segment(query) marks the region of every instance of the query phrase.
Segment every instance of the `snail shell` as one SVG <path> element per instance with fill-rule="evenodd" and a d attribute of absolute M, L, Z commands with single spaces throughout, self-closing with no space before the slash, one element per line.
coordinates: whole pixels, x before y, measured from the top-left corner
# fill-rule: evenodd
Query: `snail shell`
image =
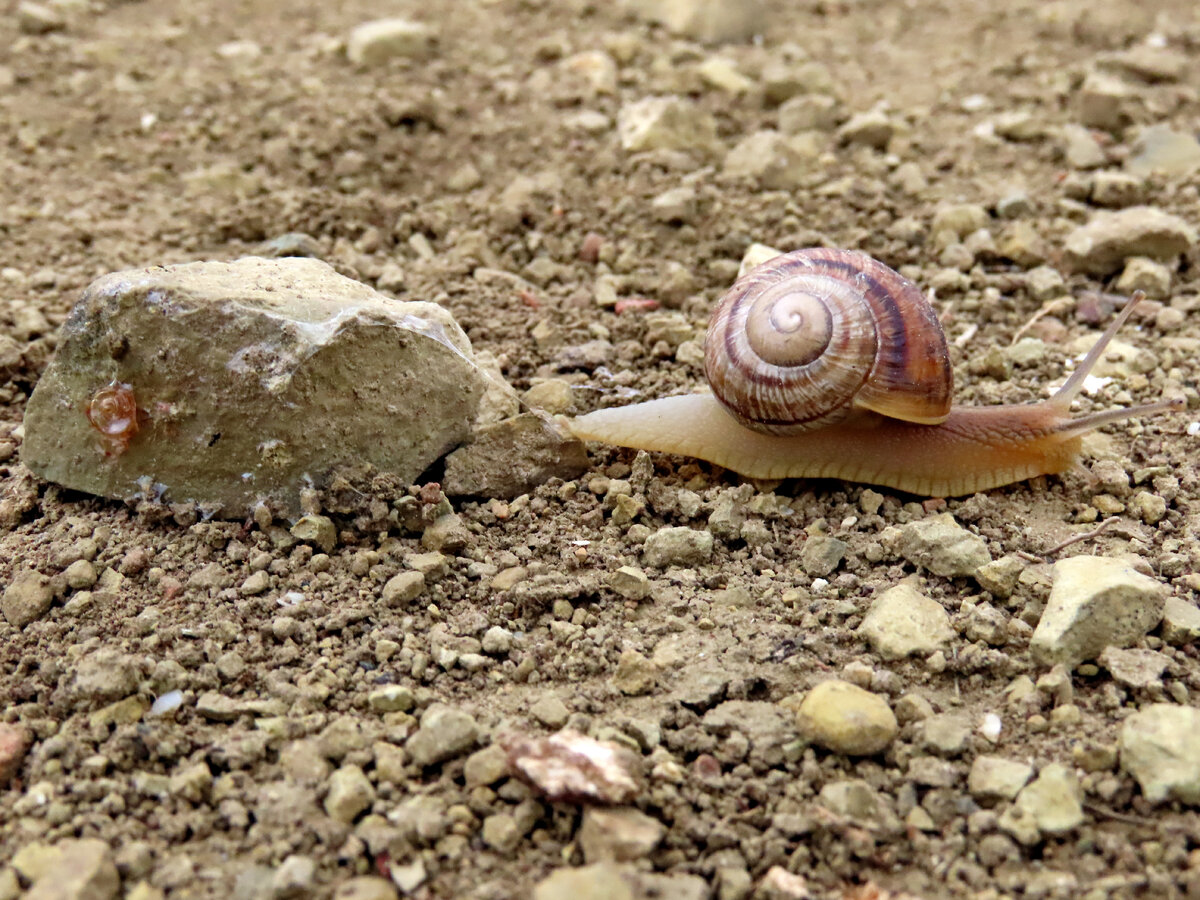
<path fill-rule="evenodd" d="M 130 385 L 114 381 L 94 394 L 88 403 L 85 413 L 90 424 L 99 434 L 100 443 L 109 455 L 118 455 L 125 451 L 138 430 L 139 426 L 136 399 Z"/>
<path fill-rule="evenodd" d="M 782 255 L 749 271 L 735 283 L 714 312 L 705 341 L 705 370 L 715 396 L 737 420 L 750 429 L 776 434 L 792 434 L 822 427 L 847 418 L 857 407 L 913 423 L 934 424 L 944 421 L 950 412 L 953 382 L 945 337 L 932 307 L 915 284 L 862 252 L 815 247 Z"/>

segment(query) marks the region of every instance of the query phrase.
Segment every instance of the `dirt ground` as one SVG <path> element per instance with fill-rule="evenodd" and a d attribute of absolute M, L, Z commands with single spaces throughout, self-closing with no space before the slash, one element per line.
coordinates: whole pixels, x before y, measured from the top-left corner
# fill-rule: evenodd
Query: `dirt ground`
<path fill-rule="evenodd" d="M 1065 237 L 1094 213 L 1096 172 L 1120 172 L 1145 125 L 1200 130 L 1200 17 L 1194 2 L 768 0 L 760 38 L 704 43 L 609 2 L 538 0 L 342 3 L 197 0 L 184 4 L 82 0 L 0 18 L 0 322 L 0 585 L 32 570 L 48 577 L 54 605 L 22 628 L 0 619 L 0 722 L 19 725 L 31 745 L 0 791 L 0 898 L 23 896 L 47 846 L 81 857 L 75 838 L 100 838 L 120 878 L 88 892 L 28 896 L 130 897 L 523 897 L 560 868 L 622 856 L 629 896 L 740 897 L 1187 897 L 1200 891 L 1200 819 L 1193 804 L 1150 804 L 1115 760 L 1120 723 L 1150 699 L 1195 705 L 1200 676 L 1195 644 L 1142 643 L 1171 657 L 1162 685 L 1135 690 L 1092 665 L 1030 693 L 1009 688 L 1047 675 L 1027 649 L 1050 583 L 1045 552 L 1113 515 L 1107 529 L 1059 554 L 1128 556 L 1189 603 L 1199 589 L 1195 458 L 1197 249 L 1168 265 L 1169 288 L 1121 339 L 1142 351 L 1126 376 L 1081 403 L 1097 408 L 1182 394 L 1192 411 L 1108 428 L 1109 461 L 944 503 L 840 482 L 749 483 L 705 463 L 592 446 L 590 472 L 513 500 L 453 500 L 464 533 L 431 562 L 423 534 L 345 514 L 328 554 L 261 524 L 198 520 L 193 511 L 137 509 L 43 484 L 20 464 L 22 413 L 71 304 L 94 277 L 127 267 L 246 256 L 295 231 L 341 271 L 396 296 L 440 301 L 521 392 L 553 378 L 570 386 L 571 412 L 676 393 L 703 382 L 693 344 L 751 242 L 786 250 L 818 244 L 862 249 L 936 290 L 962 404 L 1036 400 L 1110 311 L 1117 277 L 1080 274 L 1061 264 Z M 566 726 L 631 748 L 642 764 L 635 815 L 612 823 L 509 777 L 497 737 L 546 734 Z M 999 824 L 1007 803 L 968 790 L 972 761 L 984 755 L 1072 770 L 1081 791 L 1082 822 L 1021 841 Z M 858 758 L 806 745 L 792 729 L 797 697 L 833 675 L 870 688 L 899 712 L 899 733 L 883 752 Z M 888 552 L 884 531 L 945 511 L 1023 571 L 1009 597 L 970 578 L 935 576 Z M 906 578 L 947 610 L 956 634 L 944 651 L 887 662 L 855 632 L 875 596 Z M 699 146 L 626 149 L 616 126 L 622 109 L 649 96 L 676 96 L 717 127 Z M 344 48 L 353 27 L 389 15 L 426 23 L 437 39 L 422 56 L 354 66 Z M 1119 71 L 1111 121 L 1082 128 L 1084 80 L 1116 52 L 1147 46 L 1175 54 L 1177 72 Z M 794 172 L 738 173 L 729 153 L 747 134 L 792 127 L 814 151 Z M 1132 178 L 1136 200 L 1200 225 L 1200 179 L 1196 174 Z M 657 569 L 641 556 L 648 535 L 682 524 L 714 536 L 711 557 Z M 573 883 L 546 881 L 539 896 L 614 896 L 604 866 Z M 847 545 L 837 569 L 815 577 L 805 538 L 829 533 Z M 426 571 L 425 591 L 411 603 L 382 603 L 383 585 L 414 565 Z M 922 719 L 971 723 L 959 742 L 929 739 Z M 982 213 L 986 234 L 955 232 L 952 204 Z M 837 787 L 857 778 L 871 802 L 832 809 Z M 644 570 L 644 586 L 617 591 L 611 577 L 624 565 Z M 162 716 L 148 704 L 174 690 L 182 705 Z M 874 110 L 884 137 L 846 123 Z M 992 712 L 1004 723 L 995 743 L 976 728 Z M 1039 338 L 1023 356 L 1008 349 L 1017 334 Z M 430 756 L 411 740 L 420 727 L 436 745 Z M 1070 154 L 1073 139 L 1099 159 Z"/>

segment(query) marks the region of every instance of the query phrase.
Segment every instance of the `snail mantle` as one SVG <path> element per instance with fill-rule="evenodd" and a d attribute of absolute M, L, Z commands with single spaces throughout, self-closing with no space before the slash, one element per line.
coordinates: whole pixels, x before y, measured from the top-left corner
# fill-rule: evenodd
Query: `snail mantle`
<path fill-rule="evenodd" d="M 31 397 L 25 417 L 24 463 L 39 476 L 73 489 L 115 498 L 191 502 L 221 517 L 244 517 L 261 501 L 286 517 L 300 514 L 300 491 L 324 486 L 331 472 L 343 464 L 368 464 L 412 483 L 434 461 L 469 437 L 489 381 L 475 362 L 468 339 L 447 311 L 433 303 L 394 301 L 314 260 L 246 258 L 231 262 L 201 262 L 117 272 L 90 284 L 62 328 L 58 350 Z"/>

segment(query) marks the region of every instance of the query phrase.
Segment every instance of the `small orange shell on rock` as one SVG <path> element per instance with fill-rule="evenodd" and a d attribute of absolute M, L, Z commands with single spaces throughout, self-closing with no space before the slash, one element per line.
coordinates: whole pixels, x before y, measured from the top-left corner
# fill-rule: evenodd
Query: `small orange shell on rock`
<path fill-rule="evenodd" d="M 94 394 L 88 404 L 85 413 L 90 424 L 99 434 L 100 443 L 107 455 L 119 455 L 126 450 L 139 428 L 136 400 L 131 385 L 114 381 Z"/>

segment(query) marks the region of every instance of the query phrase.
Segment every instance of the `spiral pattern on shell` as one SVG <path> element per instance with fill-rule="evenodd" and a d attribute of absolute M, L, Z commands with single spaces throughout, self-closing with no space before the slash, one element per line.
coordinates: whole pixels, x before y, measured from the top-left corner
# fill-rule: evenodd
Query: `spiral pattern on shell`
<path fill-rule="evenodd" d="M 781 255 L 747 272 L 733 286 L 714 311 L 705 340 L 705 370 L 713 392 L 731 414 L 750 429 L 781 434 L 811 430 L 844 419 L 857 407 L 908 421 L 933 424 L 944 420 L 950 411 L 952 373 L 945 338 L 933 310 L 918 287 L 887 266 L 860 252 L 814 247 Z"/>
<path fill-rule="evenodd" d="M 126 449 L 139 428 L 136 400 L 130 385 L 114 381 L 94 394 L 88 403 L 85 413 L 90 424 L 99 434 L 99 439 L 106 452 L 112 455 L 120 454 Z"/>

